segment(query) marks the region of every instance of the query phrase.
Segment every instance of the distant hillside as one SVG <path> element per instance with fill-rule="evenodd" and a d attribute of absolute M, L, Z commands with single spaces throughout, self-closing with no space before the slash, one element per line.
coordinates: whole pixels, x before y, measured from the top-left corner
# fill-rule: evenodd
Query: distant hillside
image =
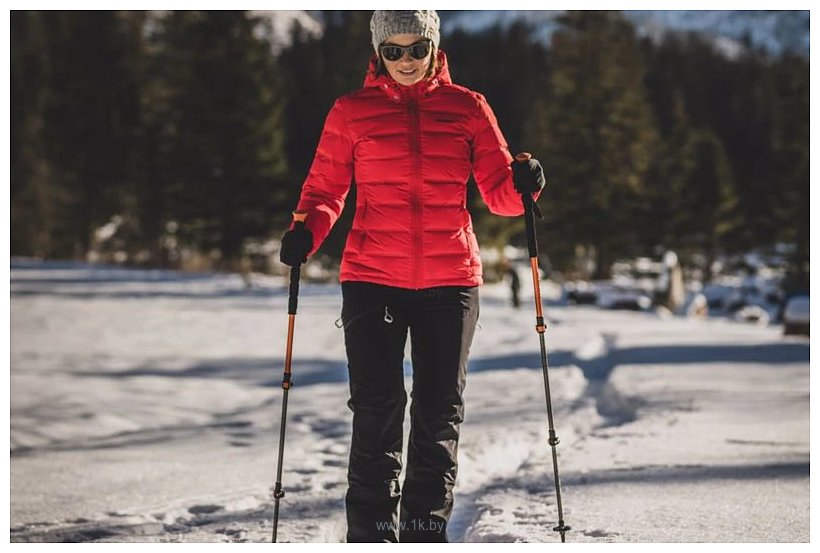
<path fill-rule="evenodd" d="M 810 11 L 791 11 L 755 10 L 738 11 L 716 10 L 712 11 L 696 10 L 634 10 L 624 12 L 642 35 L 658 40 L 670 32 L 694 31 L 711 38 L 716 46 L 727 55 L 731 57 L 743 50 L 745 42 L 776 55 L 786 51 L 808 57 L 810 49 Z M 557 27 L 556 18 L 564 11 L 560 10 L 490 10 L 480 11 L 458 10 L 441 10 L 442 30 L 446 33 L 459 29 L 478 31 L 497 24 L 507 26 L 517 21 L 526 20 L 539 28 L 537 35 L 546 42 Z M 320 11 L 256 11 L 257 15 L 270 17 L 274 25 L 275 43 L 278 47 L 289 43 L 289 31 L 293 23 L 297 21 L 312 34 L 321 34 L 322 18 Z"/>
<path fill-rule="evenodd" d="M 639 33 L 660 40 L 667 32 L 694 31 L 711 38 L 717 47 L 730 56 L 742 50 L 746 42 L 755 47 L 761 47 L 773 54 L 791 52 L 808 57 L 810 42 L 810 11 L 763 11 L 643 10 L 639 11 L 624 11 L 625 15 L 635 24 Z M 537 35 L 546 41 L 557 27 L 556 18 L 564 11 L 552 10 L 530 11 L 441 11 L 444 32 L 460 29 L 475 31 L 497 24 L 504 26 L 524 20 L 538 27 L 542 31 Z"/>

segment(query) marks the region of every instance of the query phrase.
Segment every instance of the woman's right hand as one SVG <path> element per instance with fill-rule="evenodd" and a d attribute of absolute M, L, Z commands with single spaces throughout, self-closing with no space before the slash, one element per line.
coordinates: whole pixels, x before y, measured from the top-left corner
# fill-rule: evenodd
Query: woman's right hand
<path fill-rule="evenodd" d="M 298 224 L 295 228 L 286 232 L 283 237 L 280 252 L 280 261 L 283 263 L 292 267 L 297 267 L 306 262 L 308 253 L 310 252 L 313 246 L 313 237 L 311 231 L 306 228 L 303 224 Z"/>

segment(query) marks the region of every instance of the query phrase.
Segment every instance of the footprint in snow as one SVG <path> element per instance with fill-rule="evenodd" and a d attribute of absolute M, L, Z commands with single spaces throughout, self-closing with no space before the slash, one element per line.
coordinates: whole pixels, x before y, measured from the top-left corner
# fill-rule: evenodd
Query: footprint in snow
<path fill-rule="evenodd" d="M 218 505 L 196 505 L 189 508 L 188 511 L 191 514 L 197 515 L 204 514 L 211 514 L 220 510 L 224 509 L 224 506 Z"/>

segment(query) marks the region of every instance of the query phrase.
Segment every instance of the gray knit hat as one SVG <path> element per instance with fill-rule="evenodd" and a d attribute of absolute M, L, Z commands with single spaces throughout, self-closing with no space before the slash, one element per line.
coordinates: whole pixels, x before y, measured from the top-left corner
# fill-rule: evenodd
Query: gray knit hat
<path fill-rule="evenodd" d="M 379 45 L 391 36 L 398 34 L 416 34 L 431 40 L 434 47 L 438 48 L 440 37 L 440 19 L 435 10 L 401 10 L 395 11 L 375 10 L 372 16 L 370 24 L 370 29 L 372 33 L 372 41 L 374 49 L 377 53 Z"/>

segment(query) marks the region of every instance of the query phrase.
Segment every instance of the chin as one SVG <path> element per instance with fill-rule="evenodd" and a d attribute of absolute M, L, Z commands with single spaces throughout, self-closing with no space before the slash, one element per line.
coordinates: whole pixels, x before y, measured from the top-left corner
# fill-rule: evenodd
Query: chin
<path fill-rule="evenodd" d="M 409 86 L 414 84 L 420 81 L 422 77 L 414 76 L 409 77 L 405 76 L 394 77 L 394 80 L 401 84 Z"/>

